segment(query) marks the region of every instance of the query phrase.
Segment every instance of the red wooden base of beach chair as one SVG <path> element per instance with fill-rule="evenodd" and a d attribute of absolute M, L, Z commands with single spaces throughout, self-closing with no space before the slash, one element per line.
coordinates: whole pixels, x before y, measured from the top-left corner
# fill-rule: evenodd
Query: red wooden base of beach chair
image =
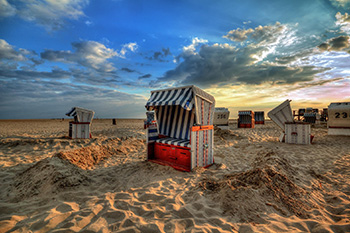
<path fill-rule="evenodd" d="M 170 145 L 162 143 L 154 143 L 153 153 L 149 155 L 149 161 L 157 163 L 163 165 L 167 165 L 172 167 L 178 170 L 185 171 L 191 171 L 191 152 L 189 147 L 184 147 L 172 145 Z"/>
<path fill-rule="evenodd" d="M 238 124 L 238 128 L 254 128 L 255 127 L 254 124 Z"/>
<path fill-rule="evenodd" d="M 255 121 L 255 124 L 264 124 L 264 121 Z"/>

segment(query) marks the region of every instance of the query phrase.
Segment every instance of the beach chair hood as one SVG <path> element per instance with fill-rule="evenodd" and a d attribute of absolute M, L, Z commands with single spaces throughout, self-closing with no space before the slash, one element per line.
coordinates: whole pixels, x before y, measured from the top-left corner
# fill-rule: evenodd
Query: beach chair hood
<path fill-rule="evenodd" d="M 196 114 L 196 123 L 200 125 L 213 125 L 213 117 L 215 102 L 215 98 L 211 95 L 204 91 L 198 87 L 197 88 L 195 85 L 182 87 L 165 89 L 161 90 L 156 90 L 151 92 L 151 96 L 147 102 L 145 107 L 149 111 L 154 109 L 160 106 L 172 106 L 176 105 L 180 106 L 184 109 L 189 111 L 194 110 Z M 208 119 L 203 119 L 201 113 L 203 113 L 210 116 L 209 122 L 205 121 Z M 199 96 L 201 98 L 195 98 Z"/>
<path fill-rule="evenodd" d="M 80 122 L 91 122 L 93 118 L 94 114 L 94 111 L 87 109 L 86 109 L 79 107 L 73 107 L 70 111 L 65 114 L 68 116 L 76 117 L 77 121 Z"/>
<path fill-rule="evenodd" d="M 268 117 L 284 131 L 286 122 L 294 122 L 293 116 L 290 104 L 291 100 L 287 100 L 285 101 L 273 109 L 269 112 L 268 113 Z"/>

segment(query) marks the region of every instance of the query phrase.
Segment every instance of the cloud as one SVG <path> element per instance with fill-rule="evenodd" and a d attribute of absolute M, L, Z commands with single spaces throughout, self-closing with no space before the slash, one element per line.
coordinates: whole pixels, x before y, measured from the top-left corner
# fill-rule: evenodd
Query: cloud
<path fill-rule="evenodd" d="M 0 0 L 0 9 L 2 9 L 0 12 L 0 16 L 5 17 L 12 16 L 16 14 L 25 20 L 34 22 L 44 27 L 49 30 L 57 30 L 62 28 L 67 20 L 76 20 L 84 16 L 83 8 L 89 4 L 89 0 L 25 0 L 11 1 L 11 4 L 5 0 Z"/>
<path fill-rule="evenodd" d="M 254 29 L 250 28 L 248 29 L 240 29 L 240 28 L 233 30 L 229 31 L 224 37 L 233 41 L 236 41 L 241 42 L 246 40 L 249 38 L 253 40 L 257 43 L 259 43 L 263 42 L 267 44 L 270 44 L 277 41 L 279 37 L 285 33 L 287 29 L 287 26 L 279 23 L 280 22 L 277 22 L 273 25 L 259 26 Z"/>
<path fill-rule="evenodd" d="M 350 1 L 348 0 L 331 0 L 331 2 L 334 6 L 338 7 L 347 8 L 350 6 Z"/>
<path fill-rule="evenodd" d="M 350 53 L 350 36 L 340 36 L 331 39 L 319 45 L 318 48 L 322 51 L 345 51 L 349 53 Z"/>
<path fill-rule="evenodd" d="M 2 39 L 0 39 L 0 59 L 5 59 L 17 61 L 22 61 L 27 59 L 22 55 L 25 54 L 29 51 L 24 50 L 20 50 L 20 52 L 16 51 L 13 47 L 4 40 Z"/>
<path fill-rule="evenodd" d="M 46 79 L 52 79 L 56 80 L 61 79 L 67 79 L 71 77 L 72 77 L 71 72 L 62 70 L 63 69 L 53 69 L 49 72 L 45 71 L 24 70 L 13 70 L 7 69 L 9 70 L 0 70 L 0 78 L 4 79 L 13 78 L 11 79 L 25 80 Z"/>
<path fill-rule="evenodd" d="M 120 69 L 122 70 L 120 71 L 124 71 L 130 73 L 136 72 L 136 70 L 133 70 L 126 67 L 124 67 Z"/>
<path fill-rule="evenodd" d="M 236 83 L 259 84 L 267 82 L 278 84 L 295 83 L 305 81 L 309 81 L 313 79 L 315 75 L 325 70 L 323 69 L 312 66 L 298 67 L 290 67 L 286 65 L 272 66 L 274 65 L 254 65 L 255 60 L 253 55 L 256 50 L 252 50 L 248 48 L 242 49 L 238 49 L 225 45 L 218 45 L 208 46 L 209 45 L 202 46 L 198 54 L 184 57 L 184 61 L 177 66 L 176 68 L 165 73 L 164 77 L 158 79 L 159 81 L 183 84 L 195 84 L 207 87 L 215 85 L 224 85 L 230 83 Z"/>
<path fill-rule="evenodd" d="M 114 72 L 103 73 L 99 72 L 92 72 L 89 70 L 85 70 L 78 68 L 71 68 L 70 70 L 70 74 L 74 82 L 93 85 L 98 86 L 102 86 L 109 87 L 118 88 L 123 82 L 118 75 Z"/>
<path fill-rule="evenodd" d="M 311 56 L 317 54 L 313 48 L 309 49 L 305 49 L 302 51 L 298 51 L 292 54 L 276 57 L 275 56 L 274 60 L 266 62 L 274 65 L 294 65 L 296 66 L 304 64 L 309 64 L 307 63 L 309 56 Z"/>
<path fill-rule="evenodd" d="M 39 55 L 36 53 L 22 48 L 15 50 L 13 46 L 9 44 L 4 40 L 0 40 L 0 79 L 6 80 L 10 79 L 23 80 L 64 80 L 70 82 L 100 86 L 101 87 L 118 88 L 123 85 L 129 85 L 131 82 L 120 77 L 114 65 L 110 60 L 116 57 L 120 57 L 119 53 L 113 49 L 109 48 L 102 44 L 92 41 L 84 41 L 72 43 L 73 51 L 64 51 L 46 50 Z M 126 68 L 120 69 L 127 72 L 139 72 Z M 68 63 L 68 67 L 59 63 Z M 50 62 L 56 62 L 54 65 Z M 44 66 L 40 65 L 45 62 Z M 135 85 L 139 84 L 135 81 Z"/>
<path fill-rule="evenodd" d="M 107 117 L 111 118 L 120 117 L 127 117 L 131 116 L 140 118 L 144 116 L 144 106 L 147 100 L 142 96 L 122 92 L 105 88 L 59 82 L 55 81 L 29 80 L 17 80 L 5 81 L 0 79 L 0 107 L 2 110 L 0 113 L 0 119 L 57 118 L 65 117 L 64 115 L 72 106 L 79 106 L 94 109 L 96 117 Z M 130 104 L 136 107 L 130 109 Z"/>
<path fill-rule="evenodd" d="M 140 80 L 145 79 L 147 79 L 153 76 L 150 74 L 146 74 L 144 75 L 139 77 L 138 79 Z"/>
<path fill-rule="evenodd" d="M 43 63 L 43 61 L 37 57 L 37 54 L 33 51 L 26 50 L 21 48 L 17 49 L 6 41 L 2 39 L 0 39 L 0 68 L 4 71 L 11 69 L 17 69 L 18 66 L 32 68 Z"/>
<path fill-rule="evenodd" d="M 7 0 L 0 0 L 0 17 L 9 17 L 15 15 L 16 11 L 16 8 L 7 2 Z"/>
<path fill-rule="evenodd" d="M 154 52 L 152 56 L 150 57 L 145 57 L 146 59 L 151 60 L 155 60 L 161 62 L 165 62 L 164 58 L 170 55 L 171 55 L 170 49 L 168 48 L 162 48 L 162 50 L 160 51 Z"/>
<path fill-rule="evenodd" d="M 196 48 L 198 45 L 208 43 L 208 40 L 203 39 L 196 37 L 192 39 L 192 43 L 190 45 L 186 46 L 183 47 L 183 55 L 187 54 L 188 55 L 195 54 Z"/>
<path fill-rule="evenodd" d="M 343 15 L 339 12 L 337 12 L 335 16 L 336 18 L 337 19 L 335 24 L 340 27 L 341 31 L 344 32 L 350 33 L 350 15 L 348 13 L 344 13 L 344 15 Z"/>
<path fill-rule="evenodd" d="M 87 26 L 90 26 L 94 23 L 92 21 L 88 20 L 86 20 L 85 23 Z"/>
<path fill-rule="evenodd" d="M 254 30 L 250 28 L 251 29 L 241 29 L 240 28 L 233 30 L 229 31 L 227 35 L 224 36 L 224 38 L 227 38 L 233 41 L 237 41 L 240 42 L 247 40 L 249 35 L 253 33 L 254 31 Z"/>
<path fill-rule="evenodd" d="M 125 54 L 129 51 L 134 52 L 137 50 L 138 46 L 136 42 L 129 42 L 131 43 L 124 44 L 121 50 L 120 51 L 119 56 L 123 58 L 125 58 Z"/>
<path fill-rule="evenodd" d="M 76 63 L 88 68 L 94 69 L 94 70 L 102 72 L 111 72 L 115 70 L 114 64 L 108 61 L 108 60 L 115 57 L 120 57 L 124 58 L 126 50 L 130 49 L 131 51 L 135 51 L 136 43 L 131 43 L 123 46 L 123 47 L 119 53 L 115 49 L 107 48 L 105 45 L 95 41 L 83 41 L 79 42 L 73 42 L 72 46 L 75 51 L 57 51 L 48 49 L 41 53 L 41 58 L 51 61 L 71 63 Z"/>
<path fill-rule="evenodd" d="M 296 45 L 299 41 L 295 34 L 297 25 L 288 25 L 277 22 L 273 25 L 259 26 L 255 28 L 243 29 L 238 28 L 230 31 L 223 37 L 235 42 L 239 42 L 243 43 L 242 46 L 246 45 L 244 46 L 255 48 L 259 51 L 254 54 L 257 63 L 263 60 L 269 55 L 272 54 L 277 54 L 279 50 L 285 50 L 292 45 Z"/>
<path fill-rule="evenodd" d="M 172 85 L 180 85 L 195 84 L 204 87 L 209 87 L 226 85 L 231 84 L 246 84 L 251 85 L 267 83 L 278 85 L 287 84 L 292 84 L 300 82 L 312 81 L 316 75 L 329 69 L 310 65 L 300 65 L 292 66 L 289 62 L 279 63 L 270 62 L 267 58 L 270 53 L 274 57 L 286 57 L 285 53 L 281 52 L 279 56 L 277 52 L 277 48 L 284 48 L 292 44 L 292 41 L 298 40 L 293 36 L 295 32 L 286 25 L 281 25 L 278 21 L 275 25 L 260 26 L 250 30 L 232 30 L 226 37 L 234 41 L 240 40 L 246 36 L 252 41 L 243 46 L 239 47 L 228 44 L 224 44 L 202 45 L 196 52 L 196 41 L 192 41 L 191 45 L 187 46 L 179 56 L 178 60 L 183 59 L 175 69 L 167 71 L 162 77 L 158 78 L 158 82 L 164 83 L 168 82 Z"/>

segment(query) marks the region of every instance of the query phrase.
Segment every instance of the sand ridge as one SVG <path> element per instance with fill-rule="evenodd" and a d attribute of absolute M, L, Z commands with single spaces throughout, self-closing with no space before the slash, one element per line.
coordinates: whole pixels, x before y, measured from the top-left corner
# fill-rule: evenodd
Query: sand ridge
<path fill-rule="evenodd" d="M 66 135 L 68 121 L 52 120 L 36 121 L 0 121 L 1 129 L 6 129 L 0 132 L 0 232 L 184 232 L 350 232 L 350 189 L 348 183 L 350 179 L 350 137 L 328 136 L 325 126 L 317 126 L 311 129 L 315 137 L 313 145 L 291 145 L 278 142 L 279 130 L 271 121 L 252 129 L 237 129 L 237 125 L 231 122 L 229 131 L 215 131 L 215 164 L 208 169 L 198 168 L 189 173 L 177 171 L 170 167 L 163 166 L 145 161 L 146 157 L 145 134 L 141 120 L 118 120 L 115 127 L 110 120 L 97 120 L 93 122 L 92 139 L 69 140 Z"/>

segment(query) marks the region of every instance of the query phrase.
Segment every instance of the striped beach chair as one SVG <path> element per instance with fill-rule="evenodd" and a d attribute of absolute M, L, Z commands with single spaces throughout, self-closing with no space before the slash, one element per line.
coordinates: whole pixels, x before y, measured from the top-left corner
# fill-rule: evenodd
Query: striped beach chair
<path fill-rule="evenodd" d="M 238 116 L 238 125 L 237 123 L 238 128 L 254 128 L 255 126 L 254 112 L 252 111 L 239 111 Z"/>
<path fill-rule="evenodd" d="M 265 124 L 265 120 L 264 111 L 256 111 L 254 112 L 255 124 Z"/>
<path fill-rule="evenodd" d="M 148 148 L 147 157 L 149 161 L 171 166 L 179 170 L 190 171 L 195 167 L 206 167 L 214 163 L 213 150 L 213 120 L 215 105 L 215 98 L 196 86 L 186 86 L 182 87 L 152 91 L 150 97 L 145 106 L 147 110 L 154 112 L 154 124 L 146 123 L 147 133 L 147 142 Z"/>
<path fill-rule="evenodd" d="M 70 111 L 66 113 L 67 116 L 71 116 L 74 117 L 74 120 L 69 122 L 69 137 L 73 139 L 78 138 L 91 138 L 91 131 L 90 127 L 92 120 L 94 116 L 94 111 L 78 107 L 73 107 Z"/>

